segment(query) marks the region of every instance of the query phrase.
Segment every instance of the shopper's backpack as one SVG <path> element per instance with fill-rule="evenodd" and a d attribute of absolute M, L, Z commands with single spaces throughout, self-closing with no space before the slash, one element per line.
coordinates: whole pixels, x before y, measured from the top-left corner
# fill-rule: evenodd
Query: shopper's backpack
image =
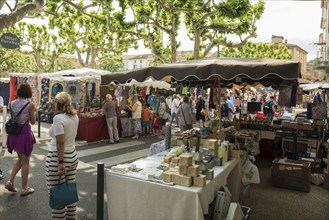
<path fill-rule="evenodd" d="M 28 101 L 22 108 L 17 115 L 13 118 L 12 109 L 10 105 L 10 108 L 11 118 L 6 122 L 5 127 L 6 133 L 10 135 L 19 135 L 21 132 L 22 128 L 28 121 L 28 120 L 22 125 L 18 123 L 18 118 L 19 116 L 29 103 Z"/>

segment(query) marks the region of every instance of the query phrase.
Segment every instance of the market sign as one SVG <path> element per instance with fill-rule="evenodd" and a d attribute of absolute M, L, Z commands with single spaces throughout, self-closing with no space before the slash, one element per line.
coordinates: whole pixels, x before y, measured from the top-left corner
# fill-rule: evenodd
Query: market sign
<path fill-rule="evenodd" d="M 19 47 L 20 45 L 20 40 L 16 35 L 9 33 L 5 33 L 1 36 L 0 40 L 0 44 L 5 48 L 10 49 L 14 49 Z"/>

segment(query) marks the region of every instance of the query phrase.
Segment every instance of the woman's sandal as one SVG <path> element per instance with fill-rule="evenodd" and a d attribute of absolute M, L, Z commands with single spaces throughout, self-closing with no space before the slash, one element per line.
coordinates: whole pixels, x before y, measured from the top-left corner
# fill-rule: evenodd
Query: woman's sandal
<path fill-rule="evenodd" d="M 5 187 L 8 191 L 13 192 L 17 192 L 17 191 L 14 186 L 13 183 L 9 180 L 5 183 Z"/>
<path fill-rule="evenodd" d="M 23 189 L 21 190 L 21 194 L 19 195 L 23 196 L 21 197 L 26 196 L 33 193 L 35 190 L 33 188 L 29 187 L 25 188 L 27 189 Z"/>

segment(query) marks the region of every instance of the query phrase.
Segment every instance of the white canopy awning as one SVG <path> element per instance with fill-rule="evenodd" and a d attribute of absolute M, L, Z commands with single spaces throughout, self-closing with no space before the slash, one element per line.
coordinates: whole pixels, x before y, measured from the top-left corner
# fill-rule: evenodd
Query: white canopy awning
<path fill-rule="evenodd" d="M 103 75 L 107 74 L 111 74 L 111 72 L 103 70 L 94 69 L 85 67 L 82 68 L 66 70 L 50 73 L 44 73 L 40 75 L 43 78 L 62 77 L 79 77 L 92 76 L 96 78 L 100 78 Z"/>
<path fill-rule="evenodd" d="M 304 89 L 302 90 L 309 91 L 317 89 L 329 89 L 329 82 L 315 82 L 317 83 L 302 84 L 298 85 Z"/>
<path fill-rule="evenodd" d="M 176 90 L 173 88 L 171 88 L 171 84 L 168 83 L 164 81 L 157 81 L 150 78 L 143 82 L 139 82 L 134 79 L 133 79 L 128 83 L 122 84 L 128 86 L 132 86 L 134 85 L 140 87 L 152 87 L 161 89 L 170 90 Z"/>

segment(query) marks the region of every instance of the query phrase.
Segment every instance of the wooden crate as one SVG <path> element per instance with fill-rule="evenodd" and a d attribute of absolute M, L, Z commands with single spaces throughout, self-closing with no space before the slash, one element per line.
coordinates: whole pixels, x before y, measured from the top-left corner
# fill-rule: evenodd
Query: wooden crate
<path fill-rule="evenodd" d="M 272 163 L 272 182 L 273 186 L 283 188 L 301 191 L 309 192 L 310 188 L 310 173 L 311 163 L 306 161 L 291 160 L 285 159 L 276 158 Z"/>

